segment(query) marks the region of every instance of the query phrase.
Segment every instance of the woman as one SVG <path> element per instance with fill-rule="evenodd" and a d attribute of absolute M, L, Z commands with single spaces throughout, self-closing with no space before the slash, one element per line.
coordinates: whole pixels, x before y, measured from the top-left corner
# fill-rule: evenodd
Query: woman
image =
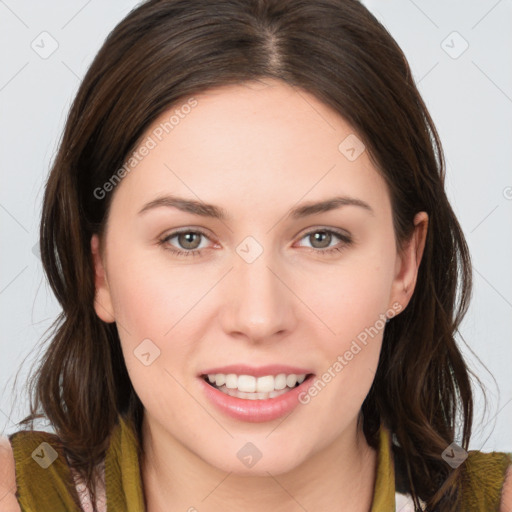
<path fill-rule="evenodd" d="M 4 441 L 5 502 L 25 510 L 200 510 L 349 510 L 353 512 L 399 510 L 511 510 L 511 458 L 503 453 L 468 452 L 473 406 L 469 373 L 453 337 L 467 309 L 471 288 L 470 259 L 465 239 L 445 194 L 442 147 L 431 119 L 416 88 L 405 56 L 387 32 L 358 1 L 149 1 L 131 12 L 110 34 L 83 81 L 67 121 L 64 136 L 46 187 L 41 226 L 41 256 L 48 279 L 63 309 L 42 365 L 33 379 L 31 412 L 22 425 L 44 415 L 55 428 L 56 435 L 30 430 L 17 432 Z"/>

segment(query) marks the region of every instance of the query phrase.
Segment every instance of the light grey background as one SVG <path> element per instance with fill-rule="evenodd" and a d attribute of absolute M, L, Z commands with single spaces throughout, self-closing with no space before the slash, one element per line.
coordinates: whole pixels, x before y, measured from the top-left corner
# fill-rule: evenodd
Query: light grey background
<path fill-rule="evenodd" d="M 484 413 L 481 394 L 476 387 L 476 411 L 472 449 L 512 451 L 512 342 L 512 279 L 511 275 L 512 247 L 512 153 L 512 0 L 435 0 L 365 0 L 365 4 L 388 29 L 405 52 L 417 83 L 440 133 L 448 163 L 446 189 L 467 238 L 474 264 L 474 296 L 461 330 L 461 346 L 470 366 L 487 386 L 490 408 Z M 34 362 L 41 337 L 60 311 L 44 277 L 36 245 L 43 187 L 62 132 L 68 109 L 84 74 L 107 34 L 138 3 L 132 1 L 66 0 L 28 1 L 0 0 L 0 139 L 1 143 L 0 234 L 1 253 L 0 276 L 0 433 L 8 434 L 18 429 L 13 423 L 25 416 L 27 403 L 23 388 L 30 365 Z M 10 390 L 14 377 L 25 356 L 25 363 L 19 377 L 16 398 Z"/>

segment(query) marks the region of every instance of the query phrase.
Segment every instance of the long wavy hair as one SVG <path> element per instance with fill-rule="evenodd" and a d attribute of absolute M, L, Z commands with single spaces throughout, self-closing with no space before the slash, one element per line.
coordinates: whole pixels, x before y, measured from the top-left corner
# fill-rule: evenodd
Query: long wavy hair
<path fill-rule="evenodd" d="M 421 497 L 429 510 L 448 511 L 459 510 L 465 464 L 453 469 L 440 457 L 444 449 L 455 440 L 460 427 L 461 446 L 468 450 L 473 418 L 473 401 L 470 374 L 455 340 L 460 323 L 467 310 L 472 288 L 471 260 L 465 238 L 444 190 L 445 168 L 442 148 L 435 126 L 416 87 L 404 53 L 379 21 L 358 0 L 151 0 L 133 9 L 109 34 L 87 72 L 72 105 L 45 189 L 40 228 L 40 246 L 43 268 L 62 311 L 50 328 L 43 357 L 29 379 L 30 413 L 19 425 L 33 424 L 34 419 L 47 417 L 65 446 L 73 467 L 83 475 L 94 497 L 98 463 L 104 458 L 110 436 L 119 414 L 134 422 L 140 439 L 143 406 L 133 388 L 127 372 L 115 323 L 103 323 L 95 313 L 94 269 L 90 241 L 93 233 L 102 235 L 113 194 L 100 199 L 94 191 L 102 187 L 125 162 L 153 120 L 176 103 L 214 87 L 271 77 L 310 93 L 338 113 L 354 128 L 388 187 L 392 205 L 394 233 L 398 250 L 411 238 L 415 213 L 425 210 L 429 216 L 428 234 L 414 292 L 406 309 L 387 324 L 375 379 L 359 414 L 368 443 L 376 448 L 378 428 L 383 421 L 393 432 L 393 455 L 403 471 L 416 508 Z"/>

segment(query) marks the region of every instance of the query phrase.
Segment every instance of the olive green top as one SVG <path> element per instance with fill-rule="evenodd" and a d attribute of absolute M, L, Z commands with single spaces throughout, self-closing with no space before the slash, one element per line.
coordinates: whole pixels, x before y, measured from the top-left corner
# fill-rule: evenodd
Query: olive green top
<path fill-rule="evenodd" d="M 47 432 L 26 430 L 17 432 L 9 436 L 13 450 L 16 470 L 17 496 L 22 512 L 81 512 L 80 503 L 63 447 L 56 435 Z M 107 508 L 109 512 L 141 512 L 146 510 L 137 448 L 138 444 L 134 427 L 119 415 L 119 422 L 113 431 L 105 459 L 105 480 Z M 500 497 L 507 467 L 512 463 L 512 457 L 508 454 L 500 452 L 485 453 L 470 451 L 466 462 L 463 498 L 465 511 L 484 512 L 499 511 Z M 390 430 L 380 426 L 376 478 L 371 512 L 395 512 L 395 472 L 392 455 Z"/>

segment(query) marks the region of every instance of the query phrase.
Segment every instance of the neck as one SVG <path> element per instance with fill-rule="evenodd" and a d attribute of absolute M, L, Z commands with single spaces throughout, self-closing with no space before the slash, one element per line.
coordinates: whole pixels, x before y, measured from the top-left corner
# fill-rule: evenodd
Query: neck
<path fill-rule="evenodd" d="M 142 429 L 143 445 L 141 469 L 147 512 L 160 512 L 174 510 L 210 512 L 260 511 L 266 509 L 278 512 L 294 510 L 340 510 L 351 512 L 370 512 L 376 476 L 377 452 L 368 445 L 362 430 L 357 428 L 356 421 L 331 444 L 325 447 L 288 472 L 270 476 L 248 476 L 225 472 L 207 463 L 185 447 L 157 424 L 149 421 L 145 412 Z"/>

